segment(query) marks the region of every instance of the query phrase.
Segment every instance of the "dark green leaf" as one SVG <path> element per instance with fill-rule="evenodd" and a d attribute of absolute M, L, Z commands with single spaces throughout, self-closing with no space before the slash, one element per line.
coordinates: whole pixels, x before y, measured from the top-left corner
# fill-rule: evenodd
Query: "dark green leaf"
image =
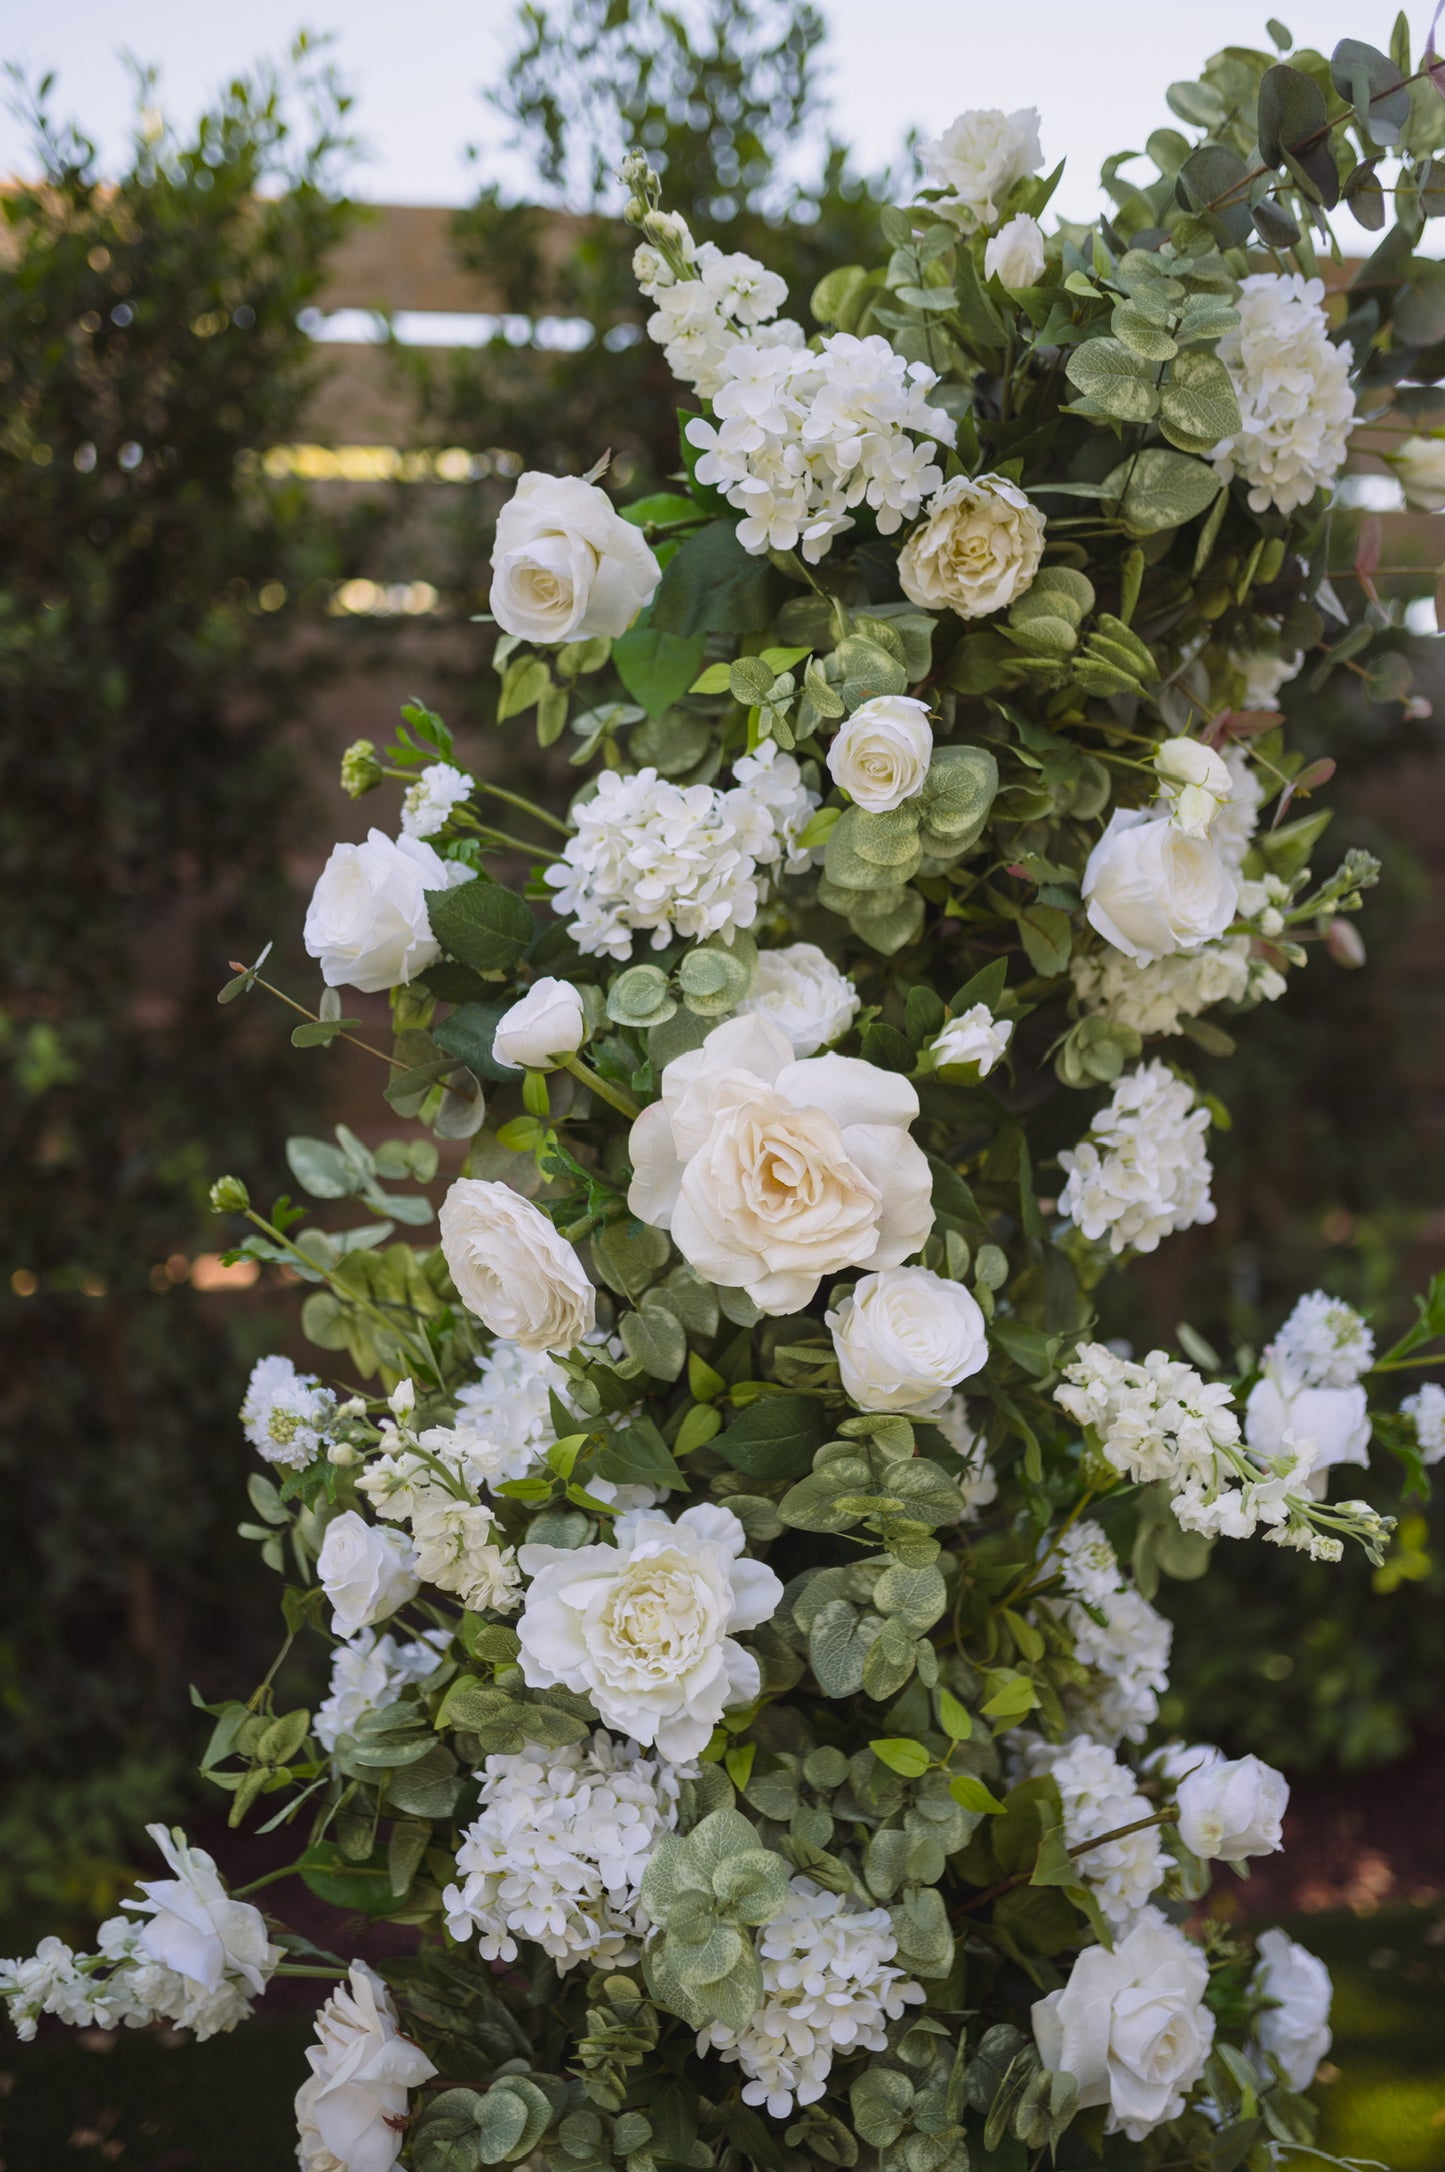
<path fill-rule="evenodd" d="M 781 584 L 766 559 L 749 555 L 738 541 L 733 521 L 717 519 L 687 538 L 667 566 L 651 607 L 651 627 L 681 637 L 712 631 L 748 632 L 768 624 L 776 607 Z"/>
<path fill-rule="evenodd" d="M 523 956 L 536 932 L 535 919 L 523 900 L 500 884 L 478 877 L 452 890 L 425 893 L 432 934 L 455 959 L 484 971 L 510 969 Z"/>
<path fill-rule="evenodd" d="M 811 1470 L 815 1452 L 829 1437 L 830 1427 L 822 1405 L 813 1397 L 797 1395 L 765 1398 L 749 1408 L 711 1444 L 733 1468 L 763 1480 L 799 1478 Z"/>
<path fill-rule="evenodd" d="M 688 1483 L 655 1424 L 649 1419 L 641 1418 L 611 1436 L 597 1463 L 597 1475 L 616 1484 L 631 1484 L 686 1490 Z"/>
<path fill-rule="evenodd" d="M 518 1073 L 515 1067 L 503 1067 L 492 1054 L 496 1028 L 509 1005 L 505 1003 L 466 1002 L 432 1028 L 433 1037 L 441 1048 L 459 1059 L 475 1074 L 498 1081 L 517 1081 Z"/>
<path fill-rule="evenodd" d="M 634 628 L 614 642 L 611 658 L 624 685 L 651 718 L 657 718 L 686 693 L 701 669 L 705 648 L 705 636 L 701 634 L 686 637 L 649 625 Z"/>

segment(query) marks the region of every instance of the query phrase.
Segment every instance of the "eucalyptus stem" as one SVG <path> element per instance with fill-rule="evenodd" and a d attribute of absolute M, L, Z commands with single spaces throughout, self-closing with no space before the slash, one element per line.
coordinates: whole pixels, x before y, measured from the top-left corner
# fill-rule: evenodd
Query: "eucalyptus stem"
<path fill-rule="evenodd" d="M 266 990 L 311 1023 L 325 1023 L 318 1013 L 309 1009 L 269 982 L 257 977 L 254 984 Z M 367 1053 L 392 1068 L 400 1070 L 408 1068 L 397 1059 L 341 1030 L 335 1037 Z"/>
<path fill-rule="evenodd" d="M 406 1336 L 377 1304 L 346 1287 L 337 1287 L 333 1275 L 317 1260 L 303 1251 L 287 1235 L 265 1219 L 256 1209 L 248 1206 L 245 1210 L 246 1218 L 265 1234 L 293 1255 L 310 1274 L 320 1274 L 329 1286 L 348 1303 L 370 1316 L 387 1334 L 405 1347 Z M 429 1346 L 423 1343 L 423 1365 L 439 1383 L 440 1377 L 436 1362 Z"/>
<path fill-rule="evenodd" d="M 589 1090 L 630 1120 L 635 1120 L 641 1113 L 641 1106 L 625 1089 L 603 1078 L 576 1053 L 562 1057 L 561 1064 Z"/>

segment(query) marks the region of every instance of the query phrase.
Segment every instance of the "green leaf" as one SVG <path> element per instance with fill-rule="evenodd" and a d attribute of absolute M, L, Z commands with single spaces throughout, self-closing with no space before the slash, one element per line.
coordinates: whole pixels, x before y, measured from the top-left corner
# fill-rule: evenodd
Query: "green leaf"
<path fill-rule="evenodd" d="M 1104 497 L 1118 500 L 1121 517 L 1130 534 L 1145 535 L 1176 527 L 1203 512 L 1213 503 L 1223 487 L 1212 469 L 1199 460 L 1152 446 L 1116 467 L 1102 485 Z"/>
<path fill-rule="evenodd" d="M 1117 339 L 1107 335 L 1086 341 L 1073 350 L 1065 367 L 1068 380 L 1109 415 L 1131 422 L 1147 422 L 1159 409 L 1159 396 L 1155 386 L 1156 366 Z"/>
<path fill-rule="evenodd" d="M 872 1739 L 868 1746 L 876 1758 L 891 1770 L 906 1778 L 919 1778 L 928 1770 L 934 1760 L 924 1745 L 909 1737 Z"/>
<path fill-rule="evenodd" d="M 432 934 L 453 957 L 482 971 L 508 970 L 521 959 L 536 934 L 536 922 L 524 901 L 500 884 L 478 877 L 453 890 L 425 892 Z"/>
<path fill-rule="evenodd" d="M 505 1003 L 465 1002 L 432 1028 L 432 1035 L 439 1046 L 462 1061 L 476 1076 L 515 1083 L 518 1075 L 515 1067 L 502 1066 L 492 1054 L 496 1029 L 509 1006 Z"/>
<path fill-rule="evenodd" d="M 962 1808 L 975 1813 L 992 1815 L 1002 1813 L 1006 1807 L 979 1778 L 970 1774 L 957 1774 L 950 1780 L 949 1791 L 953 1798 Z"/>
<path fill-rule="evenodd" d="M 766 559 L 749 555 L 738 541 L 733 520 L 716 520 L 686 539 L 668 564 L 650 607 L 651 627 L 681 637 L 715 631 L 749 632 L 770 622 L 775 609 L 781 583 Z"/>
<path fill-rule="evenodd" d="M 964 1705 L 946 1688 L 940 1688 L 937 1694 L 939 1724 L 952 1741 L 970 1740 L 973 1730 L 972 1717 Z"/>
<path fill-rule="evenodd" d="M 705 651 L 705 635 L 686 637 L 649 625 L 634 628 L 613 643 L 612 660 L 624 685 L 651 718 L 658 718 L 689 690 L 698 673 Z"/>
<path fill-rule="evenodd" d="M 640 1418 L 611 1436 L 597 1462 L 597 1474 L 610 1482 L 686 1490 L 688 1482 L 652 1420 Z"/>
<path fill-rule="evenodd" d="M 812 1396 L 793 1395 L 765 1398 L 754 1404 L 714 1440 L 713 1446 L 728 1464 L 754 1478 L 765 1480 L 800 1478 L 811 1469 L 815 1452 L 829 1438 L 830 1428 L 823 1406 Z"/>
<path fill-rule="evenodd" d="M 1331 80 L 1338 95 L 1353 105 L 1361 125 L 1377 145 L 1386 149 L 1398 143 L 1411 111 L 1411 95 L 1393 61 L 1375 46 L 1348 37 L 1337 44 L 1330 58 Z"/>
<path fill-rule="evenodd" d="M 309 1891 L 333 1908 L 376 1915 L 388 1914 L 394 1904 L 390 1870 L 385 1854 L 377 1849 L 362 1862 L 349 1861 L 336 1843 L 324 1840 L 308 1848 L 300 1859 L 300 1874 Z"/>
<path fill-rule="evenodd" d="M 641 527 L 668 527 L 695 522 L 698 517 L 698 507 L 691 499 L 674 493 L 663 492 L 653 494 L 619 509 L 621 517 L 633 525 Z"/>
<path fill-rule="evenodd" d="M 1176 358 L 1167 383 L 1160 389 L 1161 417 L 1167 433 L 1177 433 L 1193 441 L 1188 450 L 1201 450 L 1236 434 L 1241 428 L 1241 414 L 1227 367 L 1214 353 L 1187 349 Z"/>
<path fill-rule="evenodd" d="M 499 696 L 496 719 L 499 724 L 535 705 L 547 692 L 551 685 L 551 676 L 547 666 L 540 658 L 530 656 L 515 659 L 506 667 Z"/>
<path fill-rule="evenodd" d="M 1072 947 L 1072 924 L 1069 915 L 1056 907 L 1032 905 L 1020 913 L 1018 925 L 1024 948 L 1035 971 L 1045 977 L 1056 977 L 1067 970 Z"/>
<path fill-rule="evenodd" d="M 626 1351 L 657 1379 L 671 1381 L 679 1377 L 686 1361 L 687 1349 L 684 1329 L 672 1312 L 659 1304 L 644 1304 L 638 1311 L 624 1314 L 617 1326 Z"/>

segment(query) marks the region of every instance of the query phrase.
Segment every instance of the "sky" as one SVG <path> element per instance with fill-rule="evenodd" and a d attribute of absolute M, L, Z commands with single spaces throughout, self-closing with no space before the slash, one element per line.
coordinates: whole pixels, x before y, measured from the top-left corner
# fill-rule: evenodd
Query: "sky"
<path fill-rule="evenodd" d="M 1273 3 L 1298 37 L 1328 51 L 1345 34 L 1386 46 L 1395 7 L 1382 0 L 1215 0 L 1197 10 L 1167 0 L 1109 0 L 1094 9 L 1063 0 L 820 0 L 831 30 L 828 74 L 834 128 L 871 165 L 886 163 L 911 123 L 931 135 L 968 106 L 1038 107 L 1048 160 L 1068 153 L 1069 168 L 1055 205 L 1064 215 L 1087 220 L 1098 206 L 1094 182 L 1102 157 L 1170 122 L 1163 94 L 1170 80 L 1195 73 L 1208 52 L 1232 41 L 1265 45 L 1264 21 Z M 370 153 L 354 180 L 353 193 L 378 202 L 461 203 L 474 192 L 479 170 L 514 183 L 522 178 L 481 101 L 481 87 L 499 72 L 515 9 L 509 0 L 323 0 L 252 0 L 235 9 L 178 0 L 51 0 L 43 7 L 0 4 L 0 57 L 58 74 L 58 110 L 77 119 L 112 159 L 124 144 L 131 92 L 120 49 L 162 68 L 161 105 L 182 123 L 197 112 L 210 90 L 263 55 L 282 52 L 297 27 L 337 32 L 336 57 L 357 98 L 355 121 Z M 24 166 L 24 136 L 10 115 L 0 115 L 0 175 Z M 1416 44 L 1429 26 L 1429 9 L 1411 9 Z M 465 160 L 465 146 L 482 140 L 482 169 Z"/>

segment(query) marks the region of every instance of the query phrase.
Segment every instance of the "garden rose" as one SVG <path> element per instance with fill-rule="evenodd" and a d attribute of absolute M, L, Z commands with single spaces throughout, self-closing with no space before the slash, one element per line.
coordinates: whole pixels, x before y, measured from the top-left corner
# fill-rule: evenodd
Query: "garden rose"
<path fill-rule="evenodd" d="M 315 2024 L 318 2041 L 305 2054 L 312 2071 L 295 2098 L 300 2172 L 392 2172 L 401 2151 L 409 2108 L 407 2094 L 438 2071 L 420 2047 L 400 2034 L 394 2005 L 385 1983 L 361 1960 L 351 1964 L 346 1987 L 335 1990 L 318 2011 Z"/>
<path fill-rule="evenodd" d="M 1345 1387 L 1296 1387 L 1288 1371 L 1269 1365 L 1246 1399 L 1245 1434 L 1248 1445 L 1262 1455 L 1281 1454 L 1287 1436 L 1314 1441 L 1318 1451 L 1312 1465 L 1310 1490 L 1322 1498 L 1327 1483 L 1324 1473 L 1333 1465 L 1367 1465 L 1372 1430 L 1365 1387 L 1358 1384 Z"/>
<path fill-rule="evenodd" d="M 1200 2076 L 1213 2042 L 1215 2019 L 1203 2003 L 1209 1969 L 1202 1953 L 1150 1906 L 1112 1952 L 1101 1946 L 1088 1947 L 1074 1962 L 1066 1985 L 1033 2005 L 1031 2023 L 1045 2066 L 1074 2075 L 1080 2108 L 1109 2105 L 1108 2131 L 1122 2130 L 1135 2142 L 1182 2111 L 1188 2090 Z"/>
<path fill-rule="evenodd" d="M 1154 767 L 1163 792 L 1170 802 L 1171 819 L 1188 837 L 1201 838 L 1207 834 L 1217 814 L 1229 801 L 1234 788 L 1234 777 L 1222 756 L 1199 741 L 1177 736 L 1162 742 L 1155 752 Z"/>
<path fill-rule="evenodd" d="M 1309 2088 L 1332 2043 L 1329 2018 L 1333 1987 L 1329 1971 L 1319 1958 L 1276 1927 L 1261 1934 L 1257 1946 L 1258 1960 L 1250 1982 L 1255 1995 L 1277 2003 L 1260 2012 L 1254 2028 L 1260 2051 L 1277 2059 L 1290 2088 L 1299 2092 Z"/>
<path fill-rule="evenodd" d="M 317 1574 L 333 1609 L 332 1628 L 337 1637 L 349 1638 L 364 1627 L 387 1618 L 420 1589 L 411 1542 L 401 1530 L 370 1524 L 355 1511 L 347 1510 L 328 1523 L 317 1561 Z"/>
<path fill-rule="evenodd" d="M 675 1058 L 663 1072 L 661 1100 L 644 1109 L 632 1128 L 630 1208 L 641 1220 L 670 1231 L 681 1254 L 699 1273 L 726 1287 L 743 1287 L 764 1312 L 780 1314 L 806 1306 L 823 1276 L 851 1267 L 895 1267 L 920 1247 L 933 1224 L 931 1178 L 926 1157 L 907 1133 L 919 1107 L 915 1089 L 898 1074 L 831 1053 L 797 1062 L 786 1037 L 764 1018 L 747 1015 L 714 1028 L 701 1048 Z"/>
<path fill-rule="evenodd" d="M 1118 809 L 1087 860 L 1082 887 L 1089 923 L 1114 946 L 1142 966 L 1179 950 L 1192 950 L 1221 935 L 1235 916 L 1238 883 L 1208 839 L 1186 835 L 1168 816 L 1152 815 L 1144 809 Z"/>
<path fill-rule="evenodd" d="M 986 1077 L 1003 1057 L 1013 1033 L 1013 1021 L 995 1019 L 986 1004 L 977 1003 L 957 1017 L 948 1020 L 932 1042 L 930 1052 L 936 1068 L 967 1064 L 976 1066 L 979 1078 Z"/>
<path fill-rule="evenodd" d="M 1034 285 L 1042 278 L 1046 261 L 1044 238 L 1037 220 L 1022 212 L 1005 223 L 985 246 L 984 265 L 986 276 L 997 277 L 1005 288 L 1016 290 Z"/>
<path fill-rule="evenodd" d="M 1000 203 L 1017 180 L 1036 172 L 1042 160 L 1038 110 L 1029 107 L 1006 116 L 1000 109 L 974 109 L 957 116 L 938 139 L 920 144 L 919 155 L 928 181 L 950 193 L 939 207 L 968 230 L 995 223 Z"/>
<path fill-rule="evenodd" d="M 832 1335 L 845 1391 L 861 1409 L 923 1416 L 938 1411 L 949 1399 L 952 1389 L 987 1363 L 986 1327 L 981 1307 L 965 1288 L 922 1267 L 898 1266 L 864 1277 L 825 1318 Z"/>
<path fill-rule="evenodd" d="M 789 1038 L 796 1056 L 809 1057 L 847 1031 L 860 1005 L 855 987 L 819 947 L 811 943 L 798 943 L 760 953 L 750 990 L 739 1007 L 743 1013 L 764 1015 Z"/>
<path fill-rule="evenodd" d="M 283 1952 L 269 1942 L 264 1918 L 254 1906 L 230 1897 L 210 1854 L 187 1843 L 184 1834 L 153 1823 L 146 1830 L 175 1874 L 175 1878 L 138 1882 L 143 1901 L 122 1904 L 149 1917 L 137 1936 L 140 1947 L 149 1958 L 213 1995 L 227 1978 L 239 1978 L 254 1994 L 261 1995 Z"/>
<path fill-rule="evenodd" d="M 303 928 L 306 953 L 318 961 L 327 986 L 351 985 L 364 992 L 381 992 L 411 981 L 442 954 L 430 927 L 425 892 L 450 889 L 472 878 L 473 871 L 462 862 L 444 861 L 428 843 L 407 836 L 394 840 L 374 827 L 363 844 L 336 844 L 314 889 Z"/>
<path fill-rule="evenodd" d="M 1418 511 L 1437 512 L 1445 508 L 1445 439 L 1414 435 L 1403 441 L 1388 458 L 1402 484 L 1408 504 Z"/>
<path fill-rule="evenodd" d="M 553 1070 L 557 1056 L 574 1053 L 581 1047 L 587 1031 L 581 995 L 573 984 L 549 976 L 537 980 L 524 996 L 507 1010 L 496 1027 L 493 1045 L 494 1060 L 508 1068 Z"/>
<path fill-rule="evenodd" d="M 531 1351 L 569 1352 L 596 1326 L 596 1295 L 577 1254 L 541 1211 L 502 1182 L 463 1178 L 452 1184 L 439 1212 L 442 1249 L 462 1302 L 496 1334 Z"/>
<path fill-rule="evenodd" d="M 1005 608 L 1030 587 L 1041 561 L 1046 521 L 1021 488 L 1002 476 L 987 474 L 974 478 L 961 474 L 950 479 L 930 499 L 922 524 L 912 533 L 899 558 L 899 578 L 904 594 L 914 603 L 933 610 L 951 609 L 965 620 L 982 617 Z"/>
<path fill-rule="evenodd" d="M 863 703 L 844 723 L 830 745 L 826 764 L 832 777 L 864 811 L 876 814 L 893 811 L 919 790 L 927 774 L 933 750 L 933 734 L 926 702 L 904 695 L 879 696 Z"/>
<path fill-rule="evenodd" d="M 1289 1800 L 1289 1785 L 1278 1771 L 1253 1755 L 1232 1761 L 1220 1757 L 1200 1765 L 1180 1781 L 1177 1791 L 1179 1833 L 1185 1845 L 1200 1858 L 1233 1861 L 1277 1851 L 1282 1846 L 1282 1819 Z"/>
<path fill-rule="evenodd" d="M 721 1506 L 701 1505 L 686 1510 L 675 1523 L 654 1510 L 635 1510 L 616 1519 L 616 1544 L 566 1549 L 532 1543 L 518 1550 L 522 1570 L 533 1579 L 517 1626 L 523 1677 L 535 1689 L 559 1685 L 590 1696 L 604 1724 L 676 1762 L 698 1756 L 725 1710 L 756 1698 L 761 1684 L 758 1663 L 731 1635 L 770 1619 L 784 1589 L 770 1568 L 743 1555 L 745 1533 L 737 1517 Z"/>
<path fill-rule="evenodd" d="M 599 636 L 617 637 L 624 633 L 655 591 L 661 570 L 638 528 L 619 517 L 603 489 L 574 477 L 552 477 L 531 470 L 520 477 L 514 495 L 498 516 L 492 559 L 491 611 L 506 634 L 548 644 Z"/>

